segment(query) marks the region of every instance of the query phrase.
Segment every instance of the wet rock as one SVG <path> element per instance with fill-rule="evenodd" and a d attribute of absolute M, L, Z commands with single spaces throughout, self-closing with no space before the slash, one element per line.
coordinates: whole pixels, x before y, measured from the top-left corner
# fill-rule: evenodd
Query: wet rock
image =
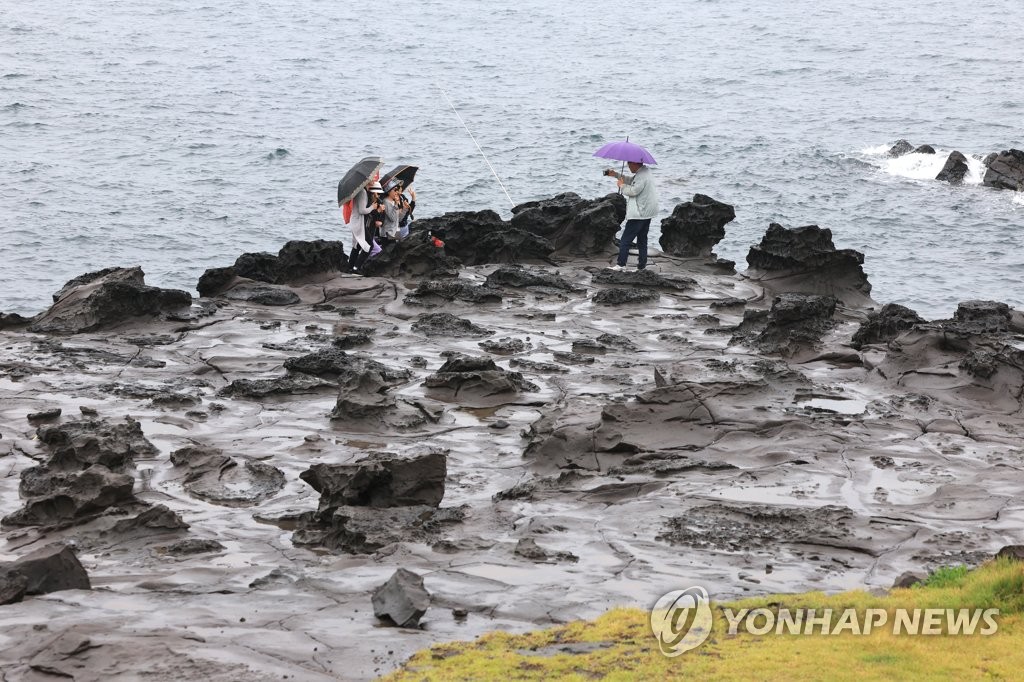
<path fill-rule="evenodd" d="M 156 317 L 191 306 L 192 298 L 188 292 L 147 286 L 144 282 L 144 273 L 140 267 L 127 268 L 112 268 L 83 275 L 68 282 L 54 297 L 54 304 L 34 320 L 28 329 L 32 332 L 70 334 L 109 328 L 126 321 L 142 317 Z"/>
<path fill-rule="evenodd" d="M 862 253 L 851 249 L 835 250 L 830 230 L 813 225 L 789 229 L 772 222 L 760 243 L 749 250 L 747 262 L 750 269 L 747 274 L 768 289 L 777 292 L 796 292 L 829 295 L 834 295 L 848 305 L 861 305 L 869 302 L 871 287 L 862 268 L 864 257 Z"/>
<path fill-rule="evenodd" d="M 995 558 L 998 559 L 1007 559 L 1015 561 L 1024 561 L 1024 545 L 1008 545 L 1003 547 L 996 553 Z"/>
<path fill-rule="evenodd" d="M 0 593 L 7 591 L 9 600 L 14 594 L 14 601 L 20 601 L 23 595 L 35 595 L 73 589 L 91 589 L 88 575 L 71 547 L 59 544 L 53 544 L 37 550 L 12 562 L 0 564 Z M 16 594 L 23 585 L 23 591 L 21 595 Z M 0 604 L 12 602 L 0 600 Z M 22 576 L 23 581 L 13 576 Z M 10 576 L 5 581 L 4 574 Z M 3 587 L 6 582 L 7 588 Z"/>
<path fill-rule="evenodd" d="M 771 309 L 766 316 L 750 311 L 746 314 L 737 334 L 732 337 L 732 343 L 750 343 L 765 353 L 776 353 L 789 357 L 819 344 L 823 335 L 833 327 L 832 317 L 837 303 L 835 297 L 800 294 L 784 294 L 775 298 Z"/>
<path fill-rule="evenodd" d="M 50 408 L 52 409 L 43 410 L 39 412 L 27 414 L 27 420 L 31 422 L 48 421 L 53 420 L 61 416 L 62 411 L 61 408 Z"/>
<path fill-rule="evenodd" d="M 671 255 L 685 257 L 711 257 L 714 246 L 725 237 L 724 225 L 735 219 L 735 211 L 733 207 L 702 194 L 695 194 L 691 201 L 677 205 L 670 216 L 661 221 L 661 236 L 659 241 L 662 251 Z"/>
<path fill-rule="evenodd" d="M 241 463 L 217 449 L 200 446 L 189 446 L 175 451 L 169 456 L 173 465 L 187 470 L 184 486 L 185 490 L 195 497 L 220 505 L 234 507 L 254 506 L 276 495 L 285 485 L 285 475 L 277 468 L 261 462 L 245 459 Z"/>
<path fill-rule="evenodd" d="M 24 598 L 28 582 L 27 578 L 19 572 L 8 570 L 5 564 L 0 564 L 0 606 L 8 604 L 20 602 Z"/>
<path fill-rule="evenodd" d="M 351 464 L 316 464 L 300 474 L 300 478 L 320 493 L 319 513 L 343 506 L 398 507 L 419 505 L 437 507 L 443 498 L 447 466 L 447 454 L 443 451 L 433 451 L 412 457 L 401 457 L 385 453 L 375 453 L 366 458 Z"/>
<path fill-rule="evenodd" d="M 460 301 L 477 304 L 484 303 L 498 303 L 502 301 L 501 291 L 489 286 L 475 285 L 465 280 L 453 279 L 445 281 L 432 280 L 421 283 L 414 292 L 404 298 L 404 302 L 409 305 L 435 305 L 440 302 Z"/>
<path fill-rule="evenodd" d="M 635 475 L 642 474 L 657 477 L 671 476 L 692 471 L 721 471 L 737 468 L 727 462 L 711 460 L 670 452 L 647 452 L 627 457 L 621 465 L 610 467 L 607 473 L 612 476 Z"/>
<path fill-rule="evenodd" d="M 693 289 L 697 284 L 695 280 L 689 277 L 677 276 L 669 277 L 663 276 L 649 269 L 640 270 L 630 269 L 619 271 L 608 269 L 601 269 L 593 274 L 592 279 L 593 283 L 598 284 L 624 285 L 637 287 L 662 288 L 683 291 Z"/>
<path fill-rule="evenodd" d="M 413 330 L 429 336 L 473 337 L 491 336 L 494 332 L 478 326 L 468 320 L 457 317 L 449 313 L 427 313 L 420 315 L 412 325 Z"/>
<path fill-rule="evenodd" d="M 112 472 L 103 465 L 97 464 L 82 471 L 71 472 L 50 470 L 44 467 L 33 467 L 23 471 L 20 492 L 26 500 L 23 508 L 3 518 L 1 524 L 9 526 L 53 526 L 60 527 L 87 521 L 113 506 L 134 503 L 135 499 L 132 494 L 135 479 L 131 476 Z"/>
<path fill-rule="evenodd" d="M 556 352 L 558 351 L 552 353 L 553 358 L 557 361 L 561 363 L 576 365 L 585 364 L 593 364 L 596 359 L 592 356 L 574 352 Z"/>
<path fill-rule="evenodd" d="M 224 545 L 214 540 L 198 538 L 187 538 L 163 548 L 163 553 L 174 556 L 184 556 L 221 551 L 225 549 Z"/>
<path fill-rule="evenodd" d="M 883 306 L 878 312 L 870 313 L 867 320 L 863 322 L 853 336 L 850 344 L 858 350 L 869 344 L 882 343 L 888 343 L 905 331 L 925 322 L 915 311 L 898 304 L 889 303 Z"/>
<path fill-rule="evenodd" d="M 927 576 L 921 573 L 908 571 L 901 574 L 894 582 L 892 588 L 894 589 L 909 588 L 919 583 L 923 583 L 927 580 Z"/>
<path fill-rule="evenodd" d="M 262 398 L 273 395 L 291 395 L 315 393 L 326 388 L 333 388 L 334 384 L 315 377 L 300 373 L 265 379 L 236 379 L 227 386 L 218 391 L 218 395 L 228 397 Z"/>
<path fill-rule="evenodd" d="M 959 303 L 952 320 L 941 323 L 943 330 L 949 334 L 955 334 L 967 337 L 972 336 L 978 336 L 1009 331 L 1012 319 L 1011 308 L 1005 303 L 994 301 L 972 300 Z"/>
<path fill-rule="evenodd" d="M 438 541 L 441 531 L 448 525 L 460 522 L 465 518 L 466 507 L 444 508 L 420 506 L 381 508 L 345 506 L 299 519 L 297 529 L 293 535 L 292 542 L 300 546 L 312 545 L 353 554 L 371 554 L 393 544 L 402 542 L 431 543 Z"/>
<path fill-rule="evenodd" d="M 888 150 L 887 155 L 892 158 L 898 157 L 910 153 L 914 150 L 914 146 L 904 139 L 900 139 Z"/>
<path fill-rule="evenodd" d="M 374 590 L 372 600 L 375 616 L 398 627 L 409 628 L 417 628 L 430 603 L 430 595 L 425 589 L 422 577 L 403 568 L 399 568 L 386 583 Z"/>
<path fill-rule="evenodd" d="M 534 287 L 572 292 L 580 292 L 586 289 L 570 282 L 556 272 L 529 268 L 516 264 L 510 264 L 501 266 L 487 276 L 486 283 L 488 287 L 499 287 L 504 286 L 516 288 L 523 288 Z"/>
<path fill-rule="evenodd" d="M 490 340 L 479 342 L 478 346 L 488 352 L 501 355 L 512 355 L 518 353 L 522 353 L 528 350 L 532 349 L 532 344 L 520 339 L 506 337 L 498 340 Z"/>
<path fill-rule="evenodd" d="M 947 182 L 954 185 L 958 185 L 962 184 L 963 180 L 969 169 L 966 157 L 960 151 L 952 151 L 948 157 L 942 169 L 937 175 L 935 179 L 941 181 Z"/>
<path fill-rule="evenodd" d="M 586 200 L 574 193 L 568 192 L 548 199 L 521 204 L 513 208 L 512 228 L 539 235 L 550 241 L 558 255 L 585 256 L 603 255 L 609 251 L 614 237 L 625 218 L 625 198 L 616 192 L 596 199 Z"/>
<path fill-rule="evenodd" d="M 293 291 L 284 287 L 266 284 L 242 283 L 224 292 L 223 296 L 231 300 L 247 302 L 270 306 L 280 306 L 293 305 L 300 302 L 299 296 Z"/>
<path fill-rule="evenodd" d="M 612 350 L 634 350 L 638 347 L 631 339 L 625 336 L 616 334 L 605 333 L 598 336 L 595 341 L 605 348 Z"/>
<path fill-rule="evenodd" d="M 296 579 L 281 568 L 275 568 L 265 576 L 255 579 L 249 583 L 249 589 L 262 589 L 289 585 L 294 583 Z"/>
<path fill-rule="evenodd" d="M 656 302 L 660 299 L 660 294 L 656 291 L 644 288 L 632 288 L 628 289 L 622 288 L 609 288 L 596 292 L 591 299 L 595 304 L 604 305 L 622 305 L 626 304 L 631 305 Z"/>
<path fill-rule="evenodd" d="M 367 381 L 366 376 L 371 375 L 373 383 L 387 387 L 397 386 L 406 382 L 412 377 L 412 371 L 405 369 L 396 369 L 374 360 L 358 355 L 353 355 L 336 348 L 326 348 L 298 358 L 291 358 L 285 361 L 284 365 L 287 370 L 327 378 L 342 386 L 365 386 Z"/>
<path fill-rule="evenodd" d="M 416 221 L 414 229 L 406 239 L 386 244 L 380 254 L 366 262 L 361 270 L 365 276 L 452 278 L 456 278 L 463 263 L 445 247 L 437 248 L 428 236 L 428 229 L 420 229 L 420 223 L 425 221 Z"/>
<path fill-rule="evenodd" d="M 211 268 L 205 271 L 198 281 L 196 289 L 202 297 L 206 297 L 215 296 L 221 292 L 231 283 L 236 279 L 234 268 L 230 267 Z"/>
<path fill-rule="evenodd" d="M 1019 191 L 1024 190 L 1024 151 L 1016 149 L 1011 149 L 999 153 L 987 163 L 987 168 L 981 184 L 991 187 Z"/>
<path fill-rule="evenodd" d="M 553 243 L 538 235 L 510 225 L 501 219 L 495 211 L 486 210 L 477 212 L 451 212 L 438 217 L 416 220 L 416 233 L 429 232 L 444 242 L 444 251 L 466 265 L 478 265 L 492 263 L 514 263 L 535 260 L 545 260 L 554 250 Z M 411 233 L 409 240 L 415 238 Z"/>
<path fill-rule="evenodd" d="M 552 363 L 548 363 L 522 358 L 514 358 L 510 360 L 510 366 L 522 368 L 523 370 L 540 374 L 568 373 L 569 369 L 560 364 Z"/>
<path fill-rule="evenodd" d="M 119 471 L 130 465 L 136 456 L 148 457 L 158 453 L 157 448 L 145 438 L 140 423 L 130 417 L 126 417 L 123 423 L 111 424 L 103 420 L 77 420 L 51 426 L 43 426 L 37 429 L 37 437 L 50 453 L 47 465 L 55 469 L 82 469 L 93 464 L 101 464 L 113 471 Z"/>
<path fill-rule="evenodd" d="M 9 329 L 14 329 L 29 325 L 36 317 L 25 317 L 17 313 L 4 313 L 0 312 L 0 330 Z"/>
<path fill-rule="evenodd" d="M 514 552 L 518 556 L 522 557 L 531 561 L 541 563 L 548 563 L 569 562 L 574 563 L 578 562 L 579 557 L 569 552 L 554 552 L 540 547 L 533 538 L 522 538 L 518 542 Z"/>
<path fill-rule="evenodd" d="M 335 328 L 335 334 L 331 341 L 331 345 L 335 348 L 345 350 L 353 348 L 373 344 L 372 336 L 376 330 L 366 327 L 358 327 L 346 326 L 343 328 Z"/>
<path fill-rule="evenodd" d="M 934 148 L 931 145 L 926 144 L 918 146 L 914 149 L 912 153 L 923 154 L 935 154 L 936 152 Z"/>
<path fill-rule="evenodd" d="M 172 531 L 189 529 L 189 525 L 183 521 L 179 515 L 164 505 L 160 504 L 149 508 L 132 518 L 118 521 L 112 528 L 113 532 L 121 534 L 139 530 L 157 530 Z"/>
<path fill-rule="evenodd" d="M 436 372 L 425 379 L 423 385 L 435 393 L 439 391 L 452 400 L 466 401 L 484 399 L 505 394 L 517 394 L 524 391 L 536 391 L 540 389 L 524 378 L 521 373 L 503 370 L 496 365 L 492 359 L 483 357 L 471 357 L 458 354 L 452 356 Z"/>

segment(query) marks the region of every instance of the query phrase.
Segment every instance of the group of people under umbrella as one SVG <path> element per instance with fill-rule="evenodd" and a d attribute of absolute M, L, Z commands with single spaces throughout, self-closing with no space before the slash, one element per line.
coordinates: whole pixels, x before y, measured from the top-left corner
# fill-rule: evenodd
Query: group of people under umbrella
<path fill-rule="evenodd" d="M 384 244 L 406 238 L 415 208 L 416 193 L 410 188 L 419 167 L 407 165 L 399 165 L 381 177 L 379 172 L 385 162 L 379 157 L 366 157 L 353 166 L 338 184 L 338 204 L 342 209 L 345 222 L 351 228 L 353 245 L 349 257 L 348 265 L 352 272 L 360 272 L 366 260 L 380 253 Z"/>
<path fill-rule="evenodd" d="M 382 176 L 378 176 L 384 160 L 372 155 L 363 159 L 348 171 L 338 185 L 338 205 L 343 208 L 344 221 L 351 227 L 353 245 L 349 258 L 349 270 L 359 273 L 367 260 L 380 252 L 386 243 L 403 239 L 408 235 L 416 198 L 416 193 L 409 188 L 418 170 L 416 166 L 400 165 Z M 604 175 L 616 178 L 620 193 L 627 197 L 626 226 L 619 241 L 619 255 L 612 269 L 624 271 L 633 241 L 637 244 L 639 270 L 645 269 L 648 262 L 647 238 L 651 222 L 658 212 L 657 191 L 647 165 L 656 163 L 652 155 L 644 148 L 627 140 L 606 144 L 594 153 L 594 157 L 617 160 L 629 165 L 632 176 L 610 169 L 605 170 Z M 436 247 L 444 244 L 435 238 Z"/>

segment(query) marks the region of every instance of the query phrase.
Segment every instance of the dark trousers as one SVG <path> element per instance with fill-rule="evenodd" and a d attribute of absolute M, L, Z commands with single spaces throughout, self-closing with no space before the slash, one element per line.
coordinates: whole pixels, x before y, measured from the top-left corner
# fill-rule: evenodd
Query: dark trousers
<path fill-rule="evenodd" d="M 349 266 L 352 271 L 359 271 L 369 256 L 369 251 L 364 251 L 357 243 L 354 244 L 349 257 Z M 370 225 L 372 224 L 367 220 L 364 230 L 364 238 L 368 244 L 372 247 L 375 231 Z"/>
<path fill-rule="evenodd" d="M 638 269 L 643 269 L 647 266 L 648 252 L 648 235 L 651 219 L 636 219 L 628 220 L 625 224 L 623 233 L 620 239 L 620 246 L 617 261 L 618 266 L 625 266 L 628 259 L 629 249 L 635 239 L 637 241 L 638 253 Z"/>

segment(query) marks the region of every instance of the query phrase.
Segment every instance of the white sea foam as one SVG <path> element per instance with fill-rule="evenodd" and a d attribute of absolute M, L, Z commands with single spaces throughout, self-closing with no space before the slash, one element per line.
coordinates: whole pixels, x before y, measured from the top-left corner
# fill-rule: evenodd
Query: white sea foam
<path fill-rule="evenodd" d="M 1012 201 L 1014 204 L 1024 206 L 1024 192 L 1019 191 L 1014 194 Z"/>
<path fill-rule="evenodd" d="M 943 167 L 951 151 L 937 148 L 935 154 L 915 153 L 910 153 L 894 158 L 887 158 L 881 159 L 881 170 L 886 173 L 898 177 L 916 180 L 934 180 Z M 968 166 L 968 171 L 963 178 L 963 185 L 980 185 L 986 171 L 981 156 L 965 154 Z M 891 145 L 884 145 L 861 150 L 864 155 L 878 157 L 887 152 Z"/>

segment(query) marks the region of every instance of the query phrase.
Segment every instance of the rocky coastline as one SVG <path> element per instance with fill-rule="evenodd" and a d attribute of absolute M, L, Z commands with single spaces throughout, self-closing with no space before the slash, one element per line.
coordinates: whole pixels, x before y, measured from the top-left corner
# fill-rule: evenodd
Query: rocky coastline
<path fill-rule="evenodd" d="M 289 242 L 276 254 L 250 253 L 202 275 L 193 294 L 147 286 L 140 267 L 116 267 L 81 275 L 56 293 L 51 308 L 31 318 L 0 314 L 0 551 L 0 680 L 40 679 L 45 674 L 96 680 L 145 672 L 148 680 L 371 679 L 432 643 L 595 616 L 616 604 L 649 605 L 668 590 L 700 584 L 716 599 L 772 592 L 889 587 L 902 575 L 954 564 L 975 565 L 1023 539 L 1024 315 L 1000 302 L 964 299 L 951 319 L 928 321 L 903 306 L 873 302 L 863 256 L 824 227 L 770 225 L 743 270 L 713 254 L 736 210 L 699 193 L 663 220 L 660 247 L 647 271 L 607 271 L 626 205 L 618 194 L 588 200 L 569 193 L 516 207 L 507 222 L 491 211 L 451 213 L 417 221 L 408 240 L 390 245 L 357 276 L 343 272 L 344 246 L 335 241 Z M 1012 149 L 987 165 L 1013 179 Z"/>

